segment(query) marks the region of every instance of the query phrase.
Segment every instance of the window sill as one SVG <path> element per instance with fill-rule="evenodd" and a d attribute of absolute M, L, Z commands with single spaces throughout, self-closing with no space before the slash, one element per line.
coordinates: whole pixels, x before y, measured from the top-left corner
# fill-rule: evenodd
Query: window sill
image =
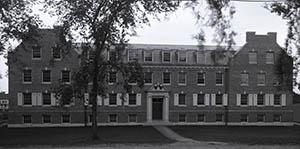
<path fill-rule="evenodd" d="M 54 61 L 61 61 L 63 59 L 59 58 L 53 58 Z"/>
<path fill-rule="evenodd" d="M 23 82 L 23 84 L 32 84 L 32 82 Z"/>
<path fill-rule="evenodd" d="M 257 84 L 257 86 L 265 86 L 265 84 Z"/>
<path fill-rule="evenodd" d="M 41 60 L 41 58 L 32 58 L 32 60 Z"/>
<path fill-rule="evenodd" d="M 199 86 L 205 86 L 205 84 L 196 84 Z"/>
<path fill-rule="evenodd" d="M 223 86 L 225 84 L 216 84 L 216 86 Z"/>
<path fill-rule="evenodd" d="M 137 85 L 137 83 L 128 83 L 128 85 L 133 85 L 131 86 L 136 85 Z"/>
<path fill-rule="evenodd" d="M 46 85 L 50 85 L 52 83 L 50 82 L 42 82 L 42 84 Z"/>
<path fill-rule="evenodd" d="M 114 85 L 116 83 L 108 83 L 108 85 Z"/>
<path fill-rule="evenodd" d="M 250 86 L 247 84 L 240 84 L 240 86 Z"/>
<path fill-rule="evenodd" d="M 153 85 L 153 83 L 146 83 L 143 85 Z"/>
<path fill-rule="evenodd" d="M 170 86 L 172 84 L 170 83 L 163 83 L 163 85 Z"/>
<path fill-rule="evenodd" d="M 179 83 L 178 86 L 186 86 L 186 84 L 183 84 Z"/>

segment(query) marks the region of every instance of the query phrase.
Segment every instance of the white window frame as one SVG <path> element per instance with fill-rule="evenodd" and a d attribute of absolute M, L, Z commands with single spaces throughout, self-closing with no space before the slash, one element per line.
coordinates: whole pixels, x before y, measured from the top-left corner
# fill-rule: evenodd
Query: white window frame
<path fill-rule="evenodd" d="M 23 68 L 22 75 L 22 83 L 25 84 L 32 84 L 32 78 L 33 80 L 32 73 L 32 69 L 26 68 L 24 70 Z M 31 71 L 30 75 L 31 79 L 30 83 L 29 81 L 25 81 L 24 78 L 25 80 L 25 71 Z"/>
<path fill-rule="evenodd" d="M 187 84 L 187 73 L 185 72 L 178 72 L 178 85 L 181 86 L 186 86 Z M 180 82 L 180 74 L 184 75 L 184 83 L 180 83 L 179 80 Z"/>
<path fill-rule="evenodd" d="M 147 73 L 151 73 L 151 83 L 145 83 L 145 85 L 152 85 L 153 83 L 153 72 L 145 72 L 144 71 L 144 76 L 147 76 L 145 74 Z"/>
<path fill-rule="evenodd" d="M 144 50 L 144 62 L 153 62 L 153 51 L 148 50 Z M 146 56 L 147 52 L 151 53 L 151 61 L 146 61 Z"/>
<path fill-rule="evenodd" d="M 108 117 L 108 123 L 118 123 L 118 114 L 109 114 Z M 114 122 L 111 121 L 111 116 L 112 116 L 115 115 L 116 117 L 116 121 Z"/>
<path fill-rule="evenodd" d="M 224 73 L 222 72 L 216 72 L 215 75 L 215 82 L 216 86 L 223 86 L 224 84 Z M 222 74 L 222 84 L 217 84 L 217 75 L 218 73 Z"/>
<path fill-rule="evenodd" d="M 251 64 L 257 64 L 257 59 L 258 61 L 257 57 L 258 55 L 257 51 L 251 50 L 253 51 L 249 51 L 248 56 L 248 60 L 249 58 L 248 63 Z M 255 61 L 250 61 L 250 55 L 251 53 L 255 54 L 256 59 L 255 57 L 256 61 L 254 62 Z"/>
<path fill-rule="evenodd" d="M 241 78 L 241 80 L 240 85 L 243 86 L 249 86 L 249 73 L 247 72 L 241 72 L 241 76 L 240 74 Z M 248 81 L 245 83 L 243 81 L 243 75 L 247 76 L 246 77 L 245 79 Z"/>
<path fill-rule="evenodd" d="M 206 73 L 204 72 L 198 72 L 197 75 L 197 85 L 201 86 L 205 86 L 206 82 Z M 199 74 L 202 73 L 203 75 L 204 83 L 200 83 L 198 82 L 199 78 Z"/>
<path fill-rule="evenodd" d="M 41 60 L 42 56 L 42 52 L 41 47 L 39 47 L 39 51 L 40 55 L 39 53 L 40 57 L 36 58 L 38 57 L 34 57 L 34 47 L 38 47 L 39 46 L 35 44 L 35 45 L 32 46 L 32 60 Z"/>
<path fill-rule="evenodd" d="M 52 80 L 51 70 L 47 69 L 43 69 L 45 70 L 42 70 L 42 84 L 51 84 Z M 48 82 L 44 82 L 44 71 L 50 71 L 50 81 Z"/>
<path fill-rule="evenodd" d="M 187 61 L 187 52 L 185 51 L 178 51 L 178 62 L 181 63 L 186 63 Z M 182 57 L 182 55 L 184 59 L 185 57 L 185 61 L 180 61 L 180 60 Z"/>
<path fill-rule="evenodd" d="M 266 72 L 258 72 L 257 75 L 256 80 L 257 78 L 257 86 L 266 86 L 266 76 L 267 76 Z M 264 84 L 260 84 L 259 81 L 259 75 L 264 75 Z"/>
<path fill-rule="evenodd" d="M 171 85 L 172 81 L 172 78 L 171 74 L 172 76 L 171 72 L 163 72 L 162 75 L 162 79 L 163 85 Z M 170 82 L 169 83 L 165 83 L 164 80 L 164 73 L 169 73 L 170 75 L 169 76 Z"/>
<path fill-rule="evenodd" d="M 171 51 L 162 51 L 162 62 L 165 63 L 171 63 L 172 61 L 172 55 Z M 165 61 L 165 55 L 164 57 L 165 53 L 169 53 L 170 55 L 170 61 Z"/>
<path fill-rule="evenodd" d="M 266 64 L 274 64 L 275 62 L 275 52 L 270 50 L 271 51 L 267 51 L 266 54 Z M 272 54 L 273 58 L 272 56 L 272 61 L 268 61 L 268 54 Z"/>
<path fill-rule="evenodd" d="M 67 69 L 63 69 L 65 70 L 61 70 L 61 79 L 62 83 L 67 84 L 71 84 L 71 71 Z M 68 71 L 69 73 L 69 81 L 67 82 L 63 82 L 63 71 Z"/>

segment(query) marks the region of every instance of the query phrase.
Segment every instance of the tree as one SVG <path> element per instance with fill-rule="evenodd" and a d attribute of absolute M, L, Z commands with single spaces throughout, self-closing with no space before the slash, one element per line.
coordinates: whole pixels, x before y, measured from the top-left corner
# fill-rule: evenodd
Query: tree
<path fill-rule="evenodd" d="M 135 28 L 140 25 L 149 23 L 149 17 L 152 16 L 157 18 L 157 14 L 175 11 L 180 2 L 169 0 L 154 1 L 144 0 L 74 0 L 67 0 L 55 1 L 45 0 L 46 4 L 45 8 L 55 8 L 54 14 L 60 16 L 61 23 L 65 30 L 74 30 L 80 33 L 84 40 L 92 44 L 87 50 L 93 54 L 92 58 L 83 60 L 80 70 L 75 76 L 80 77 L 74 79 L 77 84 L 92 82 L 91 96 L 92 104 L 92 119 L 93 139 L 97 139 L 97 95 L 106 96 L 105 89 L 106 79 L 109 70 L 114 69 L 120 72 L 123 77 L 123 87 L 127 90 L 131 89 L 128 83 L 129 78 L 134 74 L 141 74 L 135 77 L 135 79 L 140 82 L 142 81 L 141 77 L 142 69 L 136 62 L 128 63 L 121 62 L 121 53 L 126 47 L 127 42 L 126 37 L 135 34 Z M 105 59 L 104 54 L 113 47 L 117 48 L 118 54 L 118 58 L 111 60 Z M 73 40 L 71 32 L 67 32 L 66 36 Z M 81 88 L 77 86 L 76 88 L 82 92 Z M 81 76 L 87 76 L 84 78 Z"/>
<path fill-rule="evenodd" d="M 300 1 L 298 0 L 287 0 L 284 2 L 279 3 L 279 2 L 268 5 L 265 7 L 268 9 L 273 13 L 275 13 L 282 17 L 285 21 L 286 19 L 288 23 L 288 32 L 285 44 L 285 48 L 290 55 L 294 49 L 298 50 L 296 51 L 297 53 L 293 56 L 294 60 L 294 66 L 293 71 L 294 69 L 293 75 L 294 73 L 293 82 L 294 86 L 298 87 L 299 90 L 300 86 L 296 79 L 299 74 L 299 69 L 300 59 L 299 54 L 300 56 Z M 283 73 L 289 73 L 290 70 L 286 69 L 282 69 Z M 285 62 L 281 62 L 281 64 L 283 63 Z"/>
<path fill-rule="evenodd" d="M 1 0 L 0 3 L 0 54 L 2 54 L 13 49 L 12 41 L 20 41 L 26 39 L 32 39 L 32 38 L 35 34 L 34 29 L 38 27 L 41 22 L 38 17 L 38 16 L 33 14 L 31 8 L 34 4 L 38 3 L 33 0 Z"/>

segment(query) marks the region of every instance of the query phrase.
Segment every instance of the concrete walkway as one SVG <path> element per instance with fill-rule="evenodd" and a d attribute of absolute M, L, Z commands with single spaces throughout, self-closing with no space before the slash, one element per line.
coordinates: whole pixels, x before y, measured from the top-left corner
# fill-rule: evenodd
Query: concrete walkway
<path fill-rule="evenodd" d="M 173 140 L 180 142 L 198 142 L 189 138 L 186 138 L 178 134 L 169 128 L 165 126 L 152 126 L 157 130 L 161 133 L 161 134 L 170 139 Z"/>

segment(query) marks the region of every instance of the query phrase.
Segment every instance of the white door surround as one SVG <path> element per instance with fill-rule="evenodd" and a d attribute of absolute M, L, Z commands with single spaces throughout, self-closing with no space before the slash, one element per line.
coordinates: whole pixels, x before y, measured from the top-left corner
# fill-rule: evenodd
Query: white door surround
<path fill-rule="evenodd" d="M 161 93 L 163 92 L 151 92 L 149 93 L 148 91 L 147 96 L 147 122 L 152 122 L 152 109 L 153 111 L 152 102 L 152 98 L 163 98 L 163 121 L 168 122 L 169 120 L 169 93 L 165 92 Z"/>

